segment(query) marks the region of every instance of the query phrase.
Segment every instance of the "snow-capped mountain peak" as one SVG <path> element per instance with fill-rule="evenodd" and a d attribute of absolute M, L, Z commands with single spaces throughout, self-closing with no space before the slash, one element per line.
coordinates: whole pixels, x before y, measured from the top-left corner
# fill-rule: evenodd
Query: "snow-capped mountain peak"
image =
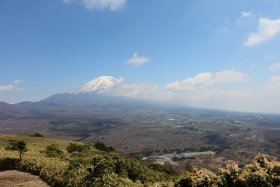
<path fill-rule="evenodd" d="M 74 92 L 75 93 L 83 93 L 98 92 L 111 89 L 114 85 L 121 82 L 123 80 L 121 79 L 117 79 L 112 76 L 101 76 L 93 80 L 88 82 Z"/>

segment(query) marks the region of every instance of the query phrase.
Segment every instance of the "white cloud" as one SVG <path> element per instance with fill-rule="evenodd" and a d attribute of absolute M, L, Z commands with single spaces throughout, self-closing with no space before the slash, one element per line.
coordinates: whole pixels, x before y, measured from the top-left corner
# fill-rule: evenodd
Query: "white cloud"
<path fill-rule="evenodd" d="M 239 17 L 244 18 L 253 16 L 254 12 L 253 14 L 253 11 L 242 11 L 241 14 L 241 16 Z"/>
<path fill-rule="evenodd" d="M 144 84 L 127 83 L 124 79 L 118 79 L 117 84 L 115 84 L 109 89 L 105 89 L 98 93 L 102 94 L 126 97 L 151 101 L 156 101 L 195 107 L 219 109 L 224 110 L 248 111 L 251 112 L 271 112 L 280 113 L 280 75 L 270 77 L 266 83 L 258 86 L 248 87 L 257 84 L 248 84 L 248 80 L 252 81 L 253 79 L 247 73 L 234 69 L 229 69 L 216 72 L 209 72 L 199 73 L 195 76 L 189 77 L 183 80 L 179 80 L 162 86 L 155 84 L 144 83 Z"/>
<path fill-rule="evenodd" d="M 244 44 L 244 45 L 248 46 L 252 46 L 257 45 L 266 41 L 274 37 L 278 34 L 280 33 L 280 19 L 275 19 L 275 20 L 267 18 L 260 18 L 259 20 L 258 31 L 254 33 L 250 33 L 249 36 Z"/>
<path fill-rule="evenodd" d="M 128 64 L 131 64 L 135 66 L 140 66 L 150 61 L 150 60 L 149 58 L 144 56 L 140 56 L 136 53 L 134 53 L 132 57 L 128 60 Z"/>
<path fill-rule="evenodd" d="M 86 8 L 91 10 L 96 9 L 102 10 L 104 9 L 108 9 L 113 11 L 118 10 L 122 8 L 123 8 L 126 3 L 126 0 L 62 0 L 64 3 L 69 4 L 73 2 L 78 2 L 83 4 Z"/>
<path fill-rule="evenodd" d="M 280 113 L 280 75 L 276 76 L 272 76 L 264 86 L 260 88 L 255 91 L 251 91 L 250 101 L 246 100 L 242 101 L 247 107 L 251 106 L 251 111 L 265 112 Z"/>
<path fill-rule="evenodd" d="M 14 80 L 12 84 L 2 85 L 0 85 L 0 92 L 3 91 L 19 91 L 23 90 L 22 88 L 18 87 L 20 84 L 24 83 L 24 80 L 20 80 L 16 79 L 17 80 Z"/>
<path fill-rule="evenodd" d="M 106 91 L 105 94 L 141 99 L 157 101 L 161 101 L 189 106 L 212 108 L 220 109 L 237 110 L 246 110 L 248 109 L 246 101 L 253 95 L 250 91 L 237 90 L 239 84 L 244 84 L 248 79 L 248 75 L 242 72 L 233 69 L 231 70 L 227 70 L 216 72 L 212 72 L 200 73 L 195 76 L 187 78 L 183 80 L 170 83 L 165 86 L 161 86 L 153 84 L 131 84 L 124 81 L 120 84 L 116 85 L 113 89 Z M 259 97 L 257 101 L 261 101 Z"/>
<path fill-rule="evenodd" d="M 137 84 L 133 83 L 132 85 L 131 83 L 129 84 L 124 82 L 114 87 L 114 89 L 110 90 L 108 94 L 112 94 L 118 96 L 123 96 L 128 97 L 141 99 L 156 100 L 161 100 L 166 99 L 166 95 L 160 86 L 152 84 Z"/>
<path fill-rule="evenodd" d="M 14 85 L 10 84 L 8 85 L 0 85 L 0 91 L 14 91 L 18 90 L 18 87 Z"/>
<path fill-rule="evenodd" d="M 249 24 L 251 21 L 255 20 L 256 17 L 254 12 L 252 11 L 242 11 L 240 15 L 236 20 L 235 22 L 238 26 L 242 26 L 242 27 Z"/>
<path fill-rule="evenodd" d="M 268 70 L 273 71 L 280 71 L 280 63 L 275 63 L 273 64 L 268 67 Z"/>
<path fill-rule="evenodd" d="M 68 4 L 74 1 L 75 0 L 61 0 L 65 3 Z"/>
<path fill-rule="evenodd" d="M 126 97 L 153 101 L 157 101 L 188 106 L 226 110 L 246 111 L 253 112 L 273 112 L 280 113 L 280 75 L 271 77 L 267 82 L 259 86 L 249 87 L 256 84 L 248 84 L 248 80 L 252 81 L 248 74 L 234 69 L 229 69 L 216 72 L 209 72 L 199 73 L 196 75 L 185 79 L 172 82 L 163 86 L 146 83 L 142 84 L 128 83 L 122 79 L 115 84 L 109 89 L 102 90 L 101 94 Z"/>
<path fill-rule="evenodd" d="M 267 87 L 270 91 L 271 89 L 273 90 L 277 90 L 279 94 L 280 92 L 280 75 L 276 76 L 272 76 L 267 86 Z"/>
<path fill-rule="evenodd" d="M 15 84 L 21 84 L 25 82 L 24 80 L 19 80 L 17 79 L 12 82 Z"/>
<path fill-rule="evenodd" d="M 190 91 L 200 89 L 207 89 L 211 87 L 215 87 L 233 83 L 242 83 L 247 81 L 247 76 L 245 73 L 237 71 L 233 69 L 231 70 L 226 70 L 214 73 L 209 72 L 203 73 L 201 73 L 193 77 L 191 77 L 181 81 L 177 81 L 169 84 L 164 88 L 166 89 L 174 91 Z"/>
<path fill-rule="evenodd" d="M 126 1 L 127 0 L 83 0 L 83 4 L 87 7 L 85 8 L 92 9 L 105 9 L 116 10 L 120 9 L 125 5 Z"/>

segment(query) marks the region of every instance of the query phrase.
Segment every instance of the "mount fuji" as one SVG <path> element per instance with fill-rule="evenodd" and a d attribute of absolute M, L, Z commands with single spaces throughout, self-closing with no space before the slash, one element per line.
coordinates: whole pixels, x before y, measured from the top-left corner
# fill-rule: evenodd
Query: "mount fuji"
<path fill-rule="evenodd" d="M 58 94 L 53 95 L 47 98 L 37 102 L 25 102 L 17 104 L 20 108 L 29 111 L 30 113 L 49 114 L 61 115 L 62 113 L 66 115 L 80 114 L 87 113 L 90 111 L 101 111 L 105 113 L 111 110 L 118 111 L 127 111 L 133 109 L 144 108 L 148 108 L 153 107 L 158 105 L 149 101 L 131 98 L 130 97 L 113 95 L 112 92 L 117 86 L 119 90 L 122 83 L 122 78 L 118 79 L 111 76 L 101 76 L 90 81 L 78 88 L 72 91 L 64 93 Z"/>
<path fill-rule="evenodd" d="M 85 84 L 81 87 L 73 92 L 73 93 L 77 94 L 84 93 L 99 93 L 103 91 L 109 90 L 116 85 L 122 82 L 122 78 L 118 79 L 115 78 L 111 76 L 101 76 Z"/>
<path fill-rule="evenodd" d="M 113 104 L 121 100 L 122 100 L 123 103 L 124 97 L 119 97 L 113 96 L 109 93 L 113 88 L 122 82 L 122 79 L 117 79 L 112 76 L 100 76 L 95 79 L 90 81 L 86 83 L 80 87 L 72 91 L 70 91 L 66 93 L 57 94 L 49 97 L 41 101 L 39 101 L 40 103 L 49 104 L 53 104 L 74 105 L 88 105 L 86 106 L 93 105 L 104 105 L 104 104 L 108 105 Z"/>

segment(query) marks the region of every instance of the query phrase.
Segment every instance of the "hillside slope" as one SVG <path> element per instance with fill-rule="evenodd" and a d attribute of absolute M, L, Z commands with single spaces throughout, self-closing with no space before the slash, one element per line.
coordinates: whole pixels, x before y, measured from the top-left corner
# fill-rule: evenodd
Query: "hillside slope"
<path fill-rule="evenodd" d="M 169 179 L 168 175 L 164 172 L 157 171 L 149 166 L 145 165 L 138 160 L 130 159 L 126 159 L 114 152 L 112 148 L 100 143 L 93 145 L 79 142 L 42 138 L 44 137 L 37 137 L 10 135 L 0 135 L 0 170 L 15 169 L 28 172 L 39 176 L 46 182 L 52 186 L 141 186 L 146 185 L 153 186 L 158 184 L 157 182 L 170 180 Z M 18 152 L 5 149 L 11 141 L 22 141 L 26 142 L 28 151 L 24 153 L 22 161 L 20 161 Z"/>
<path fill-rule="evenodd" d="M 75 186 L 80 187 L 101 186 L 138 187 L 136 186 L 167 187 L 186 187 L 191 186 L 196 187 L 200 186 L 225 187 L 229 186 L 232 187 L 242 186 L 247 187 L 254 186 L 271 187 L 280 185 L 280 162 L 276 161 L 269 161 L 265 155 L 258 154 L 251 164 L 240 167 L 232 161 L 224 168 L 220 168 L 218 174 L 205 169 L 194 169 L 191 171 L 187 171 L 176 177 L 170 168 L 151 165 L 146 165 L 138 160 L 125 158 L 114 151 L 112 147 L 109 147 L 99 142 L 94 145 L 80 142 L 50 139 L 38 137 L 11 135 L 0 135 L 0 170 L 8 170 L 15 169 L 31 173 L 40 176 L 42 180 L 46 182 L 51 186 Z M 19 158 L 19 153 L 16 151 L 6 150 L 7 146 L 16 141 L 22 141 L 26 142 L 28 150 L 24 153 L 22 161 Z"/>

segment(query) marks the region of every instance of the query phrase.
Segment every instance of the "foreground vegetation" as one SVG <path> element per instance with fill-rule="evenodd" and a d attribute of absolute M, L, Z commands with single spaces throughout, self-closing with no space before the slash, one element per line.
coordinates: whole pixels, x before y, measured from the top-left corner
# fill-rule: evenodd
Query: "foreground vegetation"
<path fill-rule="evenodd" d="M 6 135 L 0 135 L 0 170 L 15 169 L 32 173 L 41 177 L 46 182 L 52 186 L 121 186 L 151 186 L 158 185 L 163 181 L 169 181 L 170 178 L 166 172 L 160 171 L 155 167 L 144 165 L 141 161 L 133 159 L 125 159 L 114 151 L 112 148 L 107 146 L 100 142 L 98 142 L 94 145 L 78 142 L 48 139 L 43 137 Z M 8 149 L 9 146 L 16 144 L 17 140 L 19 142 L 26 142 L 27 150 L 21 159 L 19 156 L 19 150 L 15 149 Z"/>
<path fill-rule="evenodd" d="M 202 187 L 203 186 L 218 186 L 241 187 L 267 187 L 280 186 L 280 162 L 274 161 L 268 161 L 264 155 L 259 154 L 253 161 L 253 164 L 247 165 L 245 167 L 241 168 L 233 162 L 228 164 L 225 169 L 222 168 L 217 175 L 205 169 L 195 170 L 191 172 L 187 172 L 183 174 L 177 182 L 175 186 L 177 187 L 198 186 Z"/>
<path fill-rule="evenodd" d="M 183 173 L 179 176 L 175 175 L 174 171 L 170 168 L 157 165 L 144 165 L 141 161 L 133 159 L 126 159 L 116 153 L 112 147 L 107 146 L 100 142 L 92 144 L 71 141 L 47 139 L 43 137 L 37 136 L 0 135 L 0 170 L 15 169 L 32 173 L 39 176 L 46 182 L 52 186 L 79 186 L 83 187 L 92 186 L 118 186 L 122 187 L 129 186 L 166 186 L 184 187 L 193 186 L 223 186 L 240 187 L 260 186 L 265 187 L 280 186 L 280 162 L 274 161 L 270 161 L 263 155 L 257 155 L 251 164 L 241 168 L 233 162 L 228 164 L 226 168 L 219 170 L 217 174 L 205 169 L 196 169 Z M 22 147 L 24 141 L 27 147 Z"/>

